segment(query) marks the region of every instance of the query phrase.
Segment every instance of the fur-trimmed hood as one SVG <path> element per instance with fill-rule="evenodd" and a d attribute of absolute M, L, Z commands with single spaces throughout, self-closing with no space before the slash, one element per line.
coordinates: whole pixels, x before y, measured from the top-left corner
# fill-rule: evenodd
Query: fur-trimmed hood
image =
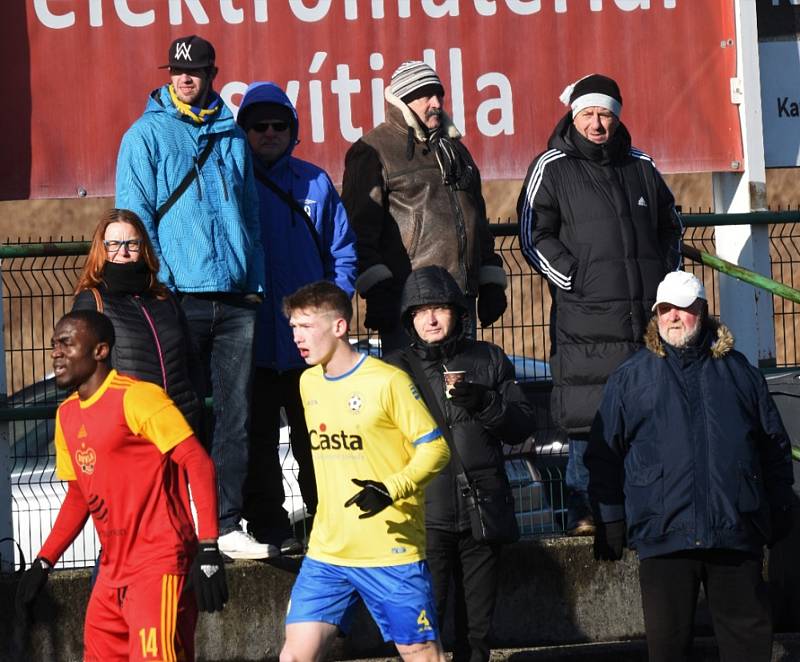
<path fill-rule="evenodd" d="M 735 342 L 733 334 L 728 327 L 712 318 L 708 318 L 705 324 L 706 328 L 715 338 L 709 348 L 711 356 L 716 359 L 724 356 L 730 352 L 734 347 Z M 652 352 L 662 358 L 666 358 L 666 352 L 664 347 L 664 343 L 659 334 L 658 329 L 657 319 L 654 315 L 649 322 L 644 338 L 645 346 Z"/>
<path fill-rule="evenodd" d="M 428 139 L 428 135 L 426 130 L 410 107 L 398 97 L 392 93 L 389 86 L 386 86 L 384 95 L 387 103 L 396 108 L 401 112 L 407 126 L 413 130 L 415 139 L 420 143 L 425 143 Z M 441 118 L 441 125 L 447 132 L 448 137 L 455 139 L 461 139 L 462 134 L 453 123 L 449 115 L 443 111 Z"/>

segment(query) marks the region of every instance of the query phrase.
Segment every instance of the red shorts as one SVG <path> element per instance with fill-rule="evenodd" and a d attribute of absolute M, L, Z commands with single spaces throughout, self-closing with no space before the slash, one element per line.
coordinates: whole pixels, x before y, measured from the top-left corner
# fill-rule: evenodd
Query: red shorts
<path fill-rule="evenodd" d="M 164 574 L 144 577 L 124 588 L 110 588 L 103 585 L 102 579 L 94 586 L 87 609 L 84 628 L 84 662 L 194 662 L 194 635 L 198 614 L 194 593 L 183 590 L 186 579 L 185 575 Z"/>

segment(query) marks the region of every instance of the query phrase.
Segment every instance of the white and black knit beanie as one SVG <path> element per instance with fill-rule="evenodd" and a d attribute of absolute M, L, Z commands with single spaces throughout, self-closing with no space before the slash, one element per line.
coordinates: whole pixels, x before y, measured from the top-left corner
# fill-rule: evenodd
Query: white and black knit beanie
<path fill-rule="evenodd" d="M 434 85 L 437 86 L 444 92 L 444 88 L 440 79 L 432 67 L 422 61 L 415 60 L 402 63 L 393 73 L 390 82 L 390 90 L 392 94 L 403 100 L 421 88 Z"/>
<path fill-rule="evenodd" d="M 608 109 L 619 118 L 622 108 L 622 97 L 617 83 L 611 78 L 600 74 L 594 73 L 578 80 L 565 88 L 559 98 L 564 104 L 571 107 L 573 118 L 582 110 L 588 107 L 598 106 Z"/>

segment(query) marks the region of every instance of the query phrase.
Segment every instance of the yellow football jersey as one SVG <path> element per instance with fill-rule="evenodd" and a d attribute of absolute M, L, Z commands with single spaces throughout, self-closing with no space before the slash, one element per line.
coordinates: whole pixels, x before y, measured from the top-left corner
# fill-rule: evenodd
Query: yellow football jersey
<path fill-rule="evenodd" d="M 388 566 L 408 563 L 425 558 L 424 496 L 421 489 L 449 460 L 448 446 L 410 379 L 403 371 L 372 357 L 363 356 L 352 370 L 336 378 L 326 376 L 320 365 L 305 371 L 299 382 L 311 444 L 319 501 L 307 555 L 320 561 L 347 566 Z M 345 508 L 344 503 L 361 489 L 351 481 L 355 478 L 379 481 L 385 484 L 395 502 L 373 518 L 358 519 L 362 512 L 356 505 Z"/>

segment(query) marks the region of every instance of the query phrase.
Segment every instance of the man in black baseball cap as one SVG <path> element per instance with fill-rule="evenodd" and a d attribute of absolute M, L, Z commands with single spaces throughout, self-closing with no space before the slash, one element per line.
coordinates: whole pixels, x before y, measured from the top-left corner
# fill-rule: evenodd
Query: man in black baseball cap
<path fill-rule="evenodd" d="M 173 40 L 168 55 L 169 82 L 150 92 L 145 112 L 123 136 L 118 157 L 116 176 L 116 202 L 140 216 L 160 263 L 159 280 L 179 295 L 186 316 L 196 372 L 191 379 L 203 395 L 212 395 L 215 405 L 215 427 L 208 444 L 216 469 L 219 504 L 219 548 L 222 553 L 235 559 L 260 559 L 278 551 L 258 542 L 242 530 L 243 486 L 248 464 L 251 369 L 256 310 L 264 295 L 265 254 L 261 245 L 258 195 L 247 138 L 212 84 L 217 74 L 214 46 L 196 34 Z"/>
<path fill-rule="evenodd" d="M 206 40 L 196 35 L 188 35 L 190 36 L 177 38 L 170 46 L 168 56 L 168 63 L 158 68 L 197 69 L 215 68 L 215 50 L 212 44 Z"/>
<path fill-rule="evenodd" d="M 215 50 L 211 43 L 196 35 L 191 35 L 174 40 L 170 46 L 168 56 L 169 63 L 158 68 L 169 68 L 172 87 L 175 97 L 181 102 L 202 111 L 210 100 L 216 96 L 213 90 L 212 84 L 218 70 L 215 64 Z"/>

